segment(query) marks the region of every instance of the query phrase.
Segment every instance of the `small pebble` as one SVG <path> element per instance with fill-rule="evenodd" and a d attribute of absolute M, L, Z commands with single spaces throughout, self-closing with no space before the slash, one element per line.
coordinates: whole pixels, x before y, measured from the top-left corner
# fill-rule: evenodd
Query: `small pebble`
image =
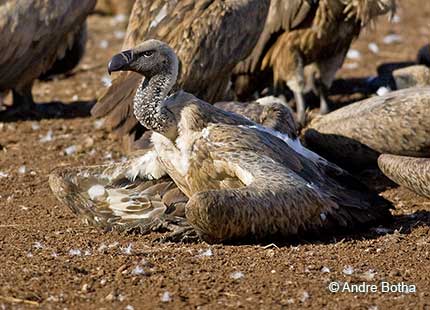
<path fill-rule="evenodd" d="M 0 171 L 0 178 L 7 178 L 8 176 L 8 174 L 4 172 Z"/>
<path fill-rule="evenodd" d="M 78 101 L 79 98 L 78 95 L 74 95 L 72 98 L 72 101 Z"/>
<path fill-rule="evenodd" d="M 125 308 L 125 310 L 134 310 L 134 307 L 131 305 L 127 305 Z"/>
<path fill-rule="evenodd" d="M 329 268 L 324 266 L 324 267 L 321 268 L 321 272 L 324 273 L 330 273 L 330 269 Z"/>

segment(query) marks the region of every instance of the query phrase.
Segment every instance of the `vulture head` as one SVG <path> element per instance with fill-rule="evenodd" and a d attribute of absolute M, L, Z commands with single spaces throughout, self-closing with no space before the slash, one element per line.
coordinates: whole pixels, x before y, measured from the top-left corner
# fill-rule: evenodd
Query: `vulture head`
<path fill-rule="evenodd" d="M 177 73 L 178 69 L 178 59 L 174 51 L 169 45 L 161 41 L 152 39 L 144 42 L 132 49 L 126 50 L 112 57 L 108 65 L 108 70 L 109 74 L 116 71 L 133 71 L 143 75 L 147 78 L 150 78 L 158 74 L 168 74 Z"/>

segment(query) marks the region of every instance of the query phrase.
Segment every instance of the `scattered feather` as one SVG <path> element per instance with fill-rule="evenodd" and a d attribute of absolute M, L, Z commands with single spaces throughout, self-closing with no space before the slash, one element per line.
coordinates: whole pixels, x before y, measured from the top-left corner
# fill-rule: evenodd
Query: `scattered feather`
<path fill-rule="evenodd" d="M 114 31 L 114 35 L 116 39 L 123 39 L 125 36 L 125 32 L 123 31 Z"/>
<path fill-rule="evenodd" d="M 34 242 L 33 247 L 33 248 L 38 249 L 43 249 L 43 244 L 41 242 L 37 241 L 38 242 Z"/>
<path fill-rule="evenodd" d="M 352 49 L 350 49 L 347 53 L 347 58 L 357 60 L 361 58 L 361 54 L 358 50 Z"/>
<path fill-rule="evenodd" d="M 106 252 L 107 248 L 108 248 L 106 244 L 102 243 L 98 248 L 97 251 L 100 252 Z"/>
<path fill-rule="evenodd" d="M 25 174 L 27 170 L 27 169 L 25 165 L 21 166 L 18 168 L 18 173 L 21 174 Z"/>
<path fill-rule="evenodd" d="M 388 35 L 383 38 L 383 42 L 386 44 L 391 44 L 398 43 L 402 41 L 402 37 L 399 35 L 395 34 L 391 34 L 389 35 Z"/>
<path fill-rule="evenodd" d="M 343 273 L 346 275 L 352 275 L 354 271 L 353 267 L 349 266 L 348 266 L 343 269 Z"/>
<path fill-rule="evenodd" d="M 307 291 L 303 291 L 302 296 L 301 294 L 300 300 L 302 303 L 306 302 L 310 297 L 309 293 Z"/>
<path fill-rule="evenodd" d="M 352 62 L 354 63 L 346 63 L 344 66 L 345 68 L 350 70 L 357 69 L 359 67 L 358 63 Z"/>
<path fill-rule="evenodd" d="M 40 129 L 40 125 L 34 122 L 32 124 L 31 122 L 31 127 L 33 131 L 35 131 L 39 129 Z"/>
<path fill-rule="evenodd" d="M 385 234 L 391 233 L 392 231 L 392 229 L 381 227 L 378 227 L 371 229 L 378 234 L 384 235 Z"/>
<path fill-rule="evenodd" d="M 401 19 L 399 15 L 398 16 L 397 14 L 393 16 L 392 21 L 394 23 L 400 23 Z"/>
<path fill-rule="evenodd" d="M 68 147 L 64 150 L 65 154 L 69 156 L 75 154 L 77 150 L 77 146 L 76 145 L 72 145 Z"/>
<path fill-rule="evenodd" d="M 4 172 L 0 171 L 0 178 L 7 178 L 8 176 L 8 174 Z"/>
<path fill-rule="evenodd" d="M 121 249 L 122 253 L 127 255 L 131 255 L 132 251 L 132 244 L 128 244 L 126 247 L 122 247 Z"/>
<path fill-rule="evenodd" d="M 70 249 L 69 251 L 69 255 L 72 256 L 80 256 L 81 254 L 81 250 L 77 249 Z"/>
<path fill-rule="evenodd" d="M 370 269 L 369 270 L 363 273 L 361 277 L 366 281 L 373 281 L 375 277 L 376 273 L 374 270 Z"/>
<path fill-rule="evenodd" d="M 78 95 L 74 95 L 72 98 L 72 101 L 78 101 L 79 98 Z"/>
<path fill-rule="evenodd" d="M 324 266 L 324 267 L 321 268 L 321 272 L 324 273 L 330 273 L 330 269 L 329 268 Z"/>
<path fill-rule="evenodd" d="M 127 21 L 127 16 L 123 14 L 118 14 L 114 16 L 114 21 L 118 23 L 125 23 L 123 22 Z"/>
<path fill-rule="evenodd" d="M 213 256 L 213 253 L 211 249 L 210 248 L 204 251 L 202 250 L 199 250 L 199 256 L 202 257 L 209 257 Z"/>
<path fill-rule="evenodd" d="M 57 258 L 59 255 L 58 253 L 54 252 L 52 252 L 51 257 Z"/>
<path fill-rule="evenodd" d="M 171 301 L 171 297 L 169 292 L 167 291 L 166 291 L 162 294 L 161 299 L 161 301 L 164 302 L 169 302 Z"/>
<path fill-rule="evenodd" d="M 49 142 L 53 140 L 53 134 L 52 130 L 49 130 L 45 136 L 41 137 L 39 141 L 42 143 Z"/>
<path fill-rule="evenodd" d="M 95 129 L 99 129 L 103 127 L 105 120 L 103 119 L 98 119 L 94 121 L 94 127 Z"/>
<path fill-rule="evenodd" d="M 230 274 L 230 278 L 235 279 L 233 280 L 237 280 L 240 279 L 244 277 L 244 273 L 239 271 L 236 271 Z"/>
<path fill-rule="evenodd" d="M 127 305 L 125 308 L 125 310 L 134 310 L 134 307 L 131 305 Z"/>
<path fill-rule="evenodd" d="M 101 40 L 99 44 L 99 47 L 103 49 L 106 49 L 109 45 L 108 41 L 106 40 Z"/>
<path fill-rule="evenodd" d="M 140 266 L 139 265 L 135 267 L 131 272 L 132 275 L 141 275 L 145 273 L 144 269 Z"/>
<path fill-rule="evenodd" d="M 375 54 L 378 54 L 380 51 L 379 47 L 376 43 L 372 42 L 368 44 L 368 49 Z"/>

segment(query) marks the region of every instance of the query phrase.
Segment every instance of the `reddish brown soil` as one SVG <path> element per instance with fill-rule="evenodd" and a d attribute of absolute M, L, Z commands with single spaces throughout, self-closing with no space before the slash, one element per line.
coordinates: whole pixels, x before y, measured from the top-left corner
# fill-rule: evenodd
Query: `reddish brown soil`
<path fill-rule="evenodd" d="M 402 188 L 396 188 L 383 192 L 384 196 L 395 203 L 395 222 L 386 229 L 325 241 L 302 241 L 297 244 L 278 247 L 274 245 L 210 246 L 206 244 L 160 244 L 155 242 L 156 234 L 146 236 L 106 233 L 84 225 L 51 195 L 47 182 L 47 177 L 52 168 L 62 165 L 90 165 L 121 157 L 119 144 L 104 130 L 95 128 L 95 120 L 88 117 L 70 117 L 66 119 L 33 120 L 2 123 L 0 127 L 0 171 L 9 175 L 0 179 L 0 308 L 11 309 L 35 308 L 39 305 L 46 309 L 88 309 L 201 308 L 206 309 L 229 308 L 253 308 L 276 309 L 284 308 L 345 309 L 430 309 L 430 228 L 430 202 Z M 384 62 L 413 60 L 419 47 L 430 39 L 430 2 L 418 0 L 402 1 L 398 14 L 400 21 L 391 25 L 382 18 L 375 29 L 366 33 L 352 46 L 363 55 L 360 60 L 348 60 L 347 64 L 357 61 L 358 69 L 341 69 L 339 77 L 362 77 L 376 74 L 376 66 Z M 105 66 L 109 57 L 121 48 L 121 39 L 115 37 L 114 30 L 123 31 L 126 25 L 109 17 L 91 16 L 88 51 L 76 74 L 71 77 L 37 84 L 34 89 L 37 101 L 46 102 L 55 100 L 67 103 L 79 101 L 92 101 L 103 91 L 102 76 L 106 74 Z M 327 288 L 330 281 L 376 284 L 383 280 L 393 283 L 403 282 L 416 285 L 417 293 L 330 293 Z M 385 36 L 394 33 L 402 36 L 401 43 L 388 45 L 381 42 Z M 380 52 L 377 56 L 368 50 L 368 42 L 377 42 Z M 66 155 L 64 149 L 75 144 L 79 149 L 74 155 Z M 40 138 L 45 135 L 52 129 L 53 140 L 41 144 Z M 27 170 L 23 175 L 17 171 L 24 164 Z M 107 49 L 100 46 L 102 39 L 108 41 Z M 124 249 L 130 245 L 131 252 Z"/>

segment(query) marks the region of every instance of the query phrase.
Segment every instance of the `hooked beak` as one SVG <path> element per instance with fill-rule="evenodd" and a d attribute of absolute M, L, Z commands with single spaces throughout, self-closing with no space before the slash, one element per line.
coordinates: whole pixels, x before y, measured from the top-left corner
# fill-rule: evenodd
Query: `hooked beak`
<path fill-rule="evenodd" d="M 133 59 L 133 54 L 132 50 L 126 50 L 112 57 L 108 65 L 108 71 L 109 75 L 113 72 L 118 71 L 122 71 L 128 69 L 128 66 Z"/>

